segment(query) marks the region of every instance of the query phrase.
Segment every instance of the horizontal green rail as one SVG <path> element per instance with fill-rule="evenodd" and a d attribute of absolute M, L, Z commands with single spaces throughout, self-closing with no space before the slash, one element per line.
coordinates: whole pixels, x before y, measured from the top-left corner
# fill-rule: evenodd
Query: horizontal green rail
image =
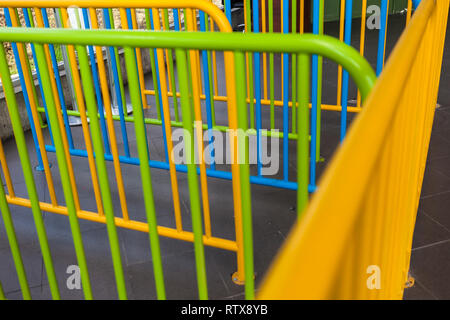
<path fill-rule="evenodd" d="M 261 34 L 194 32 L 183 32 L 183 38 L 177 32 L 165 31 L 145 31 L 109 30 L 75 30 L 28 28 L 0 28 L 0 42 L 29 42 L 31 38 L 34 43 L 49 43 L 49 38 L 53 44 L 63 44 L 113 46 L 130 46 L 140 48 L 198 49 L 232 51 L 253 52 L 296 53 L 317 54 L 337 62 L 352 75 L 357 86 L 360 90 L 363 100 L 369 93 L 376 80 L 374 72 L 369 63 L 353 48 L 332 37 L 309 34 L 300 35 L 294 34 Z"/>
<path fill-rule="evenodd" d="M 74 45 L 78 54 L 83 91 L 90 123 L 94 149 L 96 165 L 98 169 L 101 195 L 104 207 L 119 298 L 127 297 L 124 277 L 114 220 L 115 217 L 106 167 L 96 104 L 87 52 L 85 46 L 125 47 L 126 68 L 130 86 L 130 96 L 134 113 L 134 117 L 125 117 L 127 121 L 134 122 L 141 173 L 142 187 L 150 233 L 149 237 L 154 266 L 154 274 L 158 297 L 162 300 L 166 297 L 157 230 L 157 225 L 150 173 L 145 124 L 163 124 L 162 120 L 144 118 L 141 102 L 133 48 L 150 48 L 175 49 L 180 78 L 180 98 L 183 122 L 165 119 L 170 133 L 170 124 L 187 129 L 191 134 L 191 141 L 186 142 L 193 158 L 193 112 L 189 84 L 187 50 L 208 50 L 234 52 L 234 60 L 229 58 L 226 72 L 233 71 L 227 79 L 227 91 L 236 94 L 237 114 L 233 114 L 235 106 L 229 103 L 229 121 L 235 121 L 235 126 L 245 132 L 248 128 L 245 85 L 245 52 L 291 53 L 298 59 L 297 90 L 299 109 L 297 122 L 299 126 L 297 133 L 288 136 L 298 140 L 299 150 L 297 162 L 302 171 L 298 173 L 298 191 L 299 207 L 304 207 L 308 199 L 308 152 L 309 60 L 311 55 L 320 55 L 336 62 L 349 72 L 360 91 L 363 100 L 368 96 L 376 80 L 375 73 L 367 61 L 353 48 L 331 37 L 314 35 L 217 33 L 170 32 L 109 30 L 82 30 L 25 28 L 0 28 L 0 42 L 33 42 L 37 48 L 46 85 L 44 89 L 46 96 L 51 103 L 51 122 L 57 123 L 56 107 L 52 97 L 48 68 L 44 59 L 44 44 Z M 248 139 L 245 135 L 244 144 L 238 143 L 238 154 L 244 155 L 245 160 L 233 174 L 233 181 L 237 177 L 241 210 L 245 265 L 246 298 L 254 298 L 252 229 L 250 179 L 247 149 Z M 203 241 L 200 198 L 195 166 L 192 162 L 188 172 L 199 294 L 200 299 L 208 298 Z M 77 191 L 71 189 L 68 173 L 71 169 L 64 165 L 67 160 L 60 133 L 62 128 L 55 126 L 57 140 L 55 144 L 58 151 L 58 164 L 65 178 L 64 193 L 69 200 Z M 15 135 L 22 139 L 18 143 L 23 155 L 27 154 L 10 80 L 6 80 L 5 93 L 9 96 L 8 108 L 14 112 Z M 79 234 L 75 204 L 70 204 L 73 234 Z M 0 68 L 3 77 L 9 77 L 4 51 L 0 49 Z M 81 237 L 75 237 L 80 262 L 85 263 Z M 29 165 L 23 170 L 28 173 L 28 187 L 32 191 L 34 183 Z M 33 199 L 35 214 L 39 219 L 38 198 Z M 53 272 L 48 249 L 47 266 L 50 277 Z M 84 272 L 83 286 L 89 283 L 87 268 L 83 266 Z M 86 116 L 84 108 L 78 112 L 69 110 L 68 114 Z M 42 228 L 42 247 L 46 249 L 45 229 Z M 55 279 L 53 291 L 55 298 L 59 298 Z M 227 131 L 227 126 L 213 126 L 216 130 Z M 92 297 L 90 289 L 86 288 L 86 298 Z M 256 129 L 251 129 L 247 134 L 256 134 Z M 266 135 L 282 135 L 268 131 Z M 29 163 L 29 158 L 22 161 Z M 234 69 L 230 68 L 234 61 Z"/>

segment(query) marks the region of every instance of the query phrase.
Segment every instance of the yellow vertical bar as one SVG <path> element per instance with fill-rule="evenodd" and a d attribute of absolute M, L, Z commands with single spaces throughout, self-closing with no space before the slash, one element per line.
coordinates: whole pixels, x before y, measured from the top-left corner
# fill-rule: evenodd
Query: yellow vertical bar
<path fill-rule="evenodd" d="M 158 62 L 158 67 L 161 63 L 162 67 L 167 66 L 167 79 L 166 76 L 166 70 L 159 68 L 164 71 L 164 78 L 168 81 L 164 83 L 164 87 L 166 91 L 166 95 L 168 96 L 172 95 L 176 100 L 176 93 L 173 92 L 171 88 L 171 78 L 169 66 L 169 63 L 166 63 L 168 55 L 168 53 L 167 49 L 163 49 L 162 52 L 161 60 L 157 56 Z M 158 21 L 154 21 L 154 30 L 164 30 L 164 23 L 160 21 L 163 20 L 163 14 L 160 13 L 160 9 L 152 9 L 152 13 L 154 11 L 158 13 L 155 15 L 153 15 L 153 19 Z M 160 81 L 161 83 L 162 79 L 160 76 Z M 169 114 L 169 120 L 170 118 L 170 112 Z M 163 87 L 161 86 L 160 91 Z M 170 93 L 169 91 L 170 88 Z"/>
<path fill-rule="evenodd" d="M 53 76 L 50 76 L 52 90 L 55 101 L 58 120 L 60 125 L 63 142 L 63 146 L 65 151 L 70 178 L 70 182 L 72 187 L 75 205 L 76 210 L 79 211 L 80 210 L 80 206 L 78 193 L 72 165 L 66 131 L 62 129 L 66 127 L 65 126 L 63 120 L 60 101 L 55 80 Z M 48 45 L 44 45 L 45 55 L 49 70 L 50 75 L 54 74 Z M 41 8 L 34 8 L 37 24 L 37 26 L 43 28 L 44 26 L 42 15 L 40 9 Z"/>
<path fill-rule="evenodd" d="M 18 50 L 20 62 L 22 67 L 24 79 L 26 86 L 27 91 L 29 94 L 30 107 L 32 114 L 32 120 L 36 129 L 36 134 L 43 162 L 45 174 L 51 202 L 54 207 L 58 205 L 52 177 L 49 164 L 48 159 L 47 153 L 45 149 L 45 144 L 39 121 L 37 109 L 37 103 L 34 98 L 32 86 L 33 84 L 31 74 L 30 76 L 28 67 L 25 62 L 28 58 L 25 54 L 25 49 L 22 43 L 17 43 Z M 11 21 L 13 27 L 18 27 L 18 18 L 14 9 L 10 8 L 9 7 L 9 11 L 12 18 Z"/>
<path fill-rule="evenodd" d="M 340 17 L 340 23 L 339 40 L 342 41 L 344 40 L 344 32 L 345 12 L 345 5 L 346 1 L 345 0 L 341 0 Z M 337 90 L 337 106 L 341 106 L 342 102 L 341 103 L 342 96 L 341 98 L 342 92 L 342 66 L 339 65 L 338 68 Z"/>
<path fill-rule="evenodd" d="M 170 69 L 170 65 L 168 60 L 169 58 L 169 51 L 166 47 L 165 51 L 165 55 L 167 62 L 166 64 L 167 68 L 168 83 L 169 89 L 168 94 L 171 95 L 176 99 L 176 96 L 172 87 L 172 82 Z M 166 28 L 164 21 L 162 24 L 162 28 L 164 31 L 168 31 Z M 166 10 L 168 9 L 163 9 Z"/>
<path fill-rule="evenodd" d="M 142 53 L 140 48 L 136 48 L 135 50 L 136 54 L 137 66 L 139 78 L 139 82 L 141 89 L 141 98 L 143 106 L 144 110 L 145 109 L 149 108 L 147 101 L 146 96 L 144 92 L 145 88 L 145 82 L 143 68 L 142 57 Z M 137 30 L 138 28 L 136 17 L 136 9 L 132 8 L 134 9 L 129 9 L 131 10 L 132 24 L 133 29 Z"/>
<path fill-rule="evenodd" d="M 75 51 L 72 45 L 67 46 L 69 56 L 69 60 L 73 83 L 76 96 L 77 106 L 80 113 L 80 118 L 82 123 L 82 127 L 88 159 L 96 203 L 99 215 L 104 215 L 103 205 L 102 202 L 94 156 L 87 118 L 82 86 L 81 85 L 76 56 Z M 66 8 L 62 8 L 61 11 L 62 15 L 63 27 L 68 28 L 71 26 L 65 24 L 64 21 L 69 21 Z M 94 30 L 98 28 L 97 26 L 93 26 Z M 94 15 L 91 19 L 95 19 Z"/>
<path fill-rule="evenodd" d="M 250 98 L 250 88 L 249 69 L 249 54 L 247 51 L 245 55 L 246 57 L 246 76 L 247 82 L 246 80 L 247 90 L 247 100 L 251 99 Z M 249 0 L 244 0 L 243 5 L 244 3 L 244 19 L 245 31 L 246 33 L 249 32 L 247 17 L 247 10 L 246 1 L 251 1 Z"/>
<path fill-rule="evenodd" d="M 245 276 L 244 267 L 245 263 L 244 254 L 242 222 L 242 204 L 241 193 L 240 170 L 237 158 L 237 125 L 236 94 L 235 79 L 234 56 L 233 52 L 224 52 L 224 60 L 226 67 L 226 87 L 228 99 L 227 103 L 228 111 L 230 142 L 230 150 L 232 162 L 232 177 L 235 227 L 237 250 L 237 271 L 233 276 L 233 281 L 243 284 L 245 280 Z"/>
<path fill-rule="evenodd" d="M 212 60 L 213 70 L 214 88 L 214 96 L 218 96 L 219 95 L 218 90 L 218 79 L 217 66 L 216 51 L 212 51 Z M 210 18 L 211 32 L 214 32 L 214 20 Z M 245 9 L 245 6 L 244 7 Z"/>
<path fill-rule="evenodd" d="M 303 34 L 304 32 L 304 14 L 305 16 L 304 7 L 304 1 L 306 0 L 300 0 L 300 34 Z"/>
<path fill-rule="evenodd" d="M 365 44 L 365 29 L 366 23 L 365 25 L 366 16 L 367 4 L 367 0 L 362 0 L 362 4 L 361 21 L 361 29 L 360 48 L 360 53 L 363 57 L 364 56 Z M 361 107 L 361 95 L 359 90 L 358 89 L 357 98 L 357 107 Z"/>
<path fill-rule="evenodd" d="M 170 178 L 171 178 L 172 191 L 176 224 L 177 231 L 182 232 L 182 222 L 181 217 L 179 195 L 175 164 L 174 164 L 172 156 L 173 145 L 172 138 L 169 103 L 167 93 L 167 81 L 163 62 L 164 60 L 162 49 L 157 49 L 158 69 L 160 79 L 162 104 L 164 116 L 164 125 L 166 133 L 167 150 L 168 154 Z M 155 31 L 161 29 L 159 13 L 157 10 L 152 10 L 154 26 Z M 185 16 L 185 24 L 187 20 Z"/>
<path fill-rule="evenodd" d="M 108 84 L 106 75 L 106 71 L 103 59 L 97 59 L 97 63 L 98 67 L 100 84 L 105 108 L 109 137 L 111 142 L 111 152 L 113 157 L 113 161 L 117 184 L 123 219 L 128 222 L 129 218 L 125 191 L 122 174 L 120 166 L 119 153 L 117 147 L 117 141 L 114 129 L 114 125 L 111 108 L 111 102 L 109 94 Z M 90 9 L 92 20 L 92 25 L 94 28 L 98 28 L 98 23 L 97 18 L 95 15 L 95 9 L 91 8 Z M 96 46 L 95 48 L 97 57 L 103 56 L 102 47 Z"/>
<path fill-rule="evenodd" d="M 5 155 L 3 145 L 1 139 L 0 140 L 0 161 L 3 172 L 5 179 L 6 184 L 8 191 L 8 195 L 13 198 L 15 197 L 15 194 L 12 181 L 11 178 Z"/>
<path fill-rule="evenodd" d="M 206 168 L 203 156 L 203 135 L 201 111 L 200 90 L 197 79 L 201 78 L 198 69 L 198 51 L 194 50 L 189 50 L 190 61 L 192 66 L 191 70 L 192 76 L 192 85 L 194 101 L 195 126 L 198 145 L 198 151 L 200 170 L 201 188 L 203 209 L 204 213 L 205 233 L 207 237 L 211 237 L 211 232 L 210 213 L 208 192 L 207 183 Z M 193 30 L 194 26 L 190 25 L 189 21 L 195 22 L 195 20 L 190 18 L 193 16 L 191 9 L 186 9 L 186 21 L 188 21 L 187 30 Z"/>
<path fill-rule="evenodd" d="M 268 82 L 267 77 L 267 54 L 265 51 L 263 54 L 263 79 L 264 99 L 267 100 L 268 98 L 268 90 L 267 86 Z M 262 20 L 262 33 L 266 33 L 266 0 L 262 0 L 261 4 Z M 244 7 L 245 9 L 245 4 Z"/>
<path fill-rule="evenodd" d="M 198 50 L 195 51 L 195 54 L 196 64 L 198 71 L 198 77 L 196 78 L 198 83 L 198 92 L 199 98 L 202 93 L 202 88 L 201 79 L 200 74 L 201 76 L 200 54 Z M 198 27 L 197 18 L 197 10 L 193 9 L 191 9 L 193 13 L 192 15 L 193 29 L 194 32 L 197 32 Z"/>
<path fill-rule="evenodd" d="M 412 0 L 408 0 L 407 10 L 406 25 L 408 25 L 410 21 L 412 14 Z"/>

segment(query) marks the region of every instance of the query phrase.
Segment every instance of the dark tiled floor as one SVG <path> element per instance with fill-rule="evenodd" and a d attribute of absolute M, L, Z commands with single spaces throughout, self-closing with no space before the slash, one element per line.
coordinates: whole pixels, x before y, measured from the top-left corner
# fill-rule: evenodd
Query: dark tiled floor
<path fill-rule="evenodd" d="M 449 86 L 450 50 L 447 44 L 443 66 L 439 103 L 441 107 L 437 109 L 414 237 L 411 264 L 411 273 L 415 278 L 415 286 L 405 291 L 405 299 L 450 299 L 450 161 L 450 93 Z M 256 283 L 258 284 L 295 220 L 295 192 L 254 185 L 252 189 L 252 205 L 253 209 Z M 119 229 L 118 234 L 129 298 L 140 299 L 152 299 L 156 298 L 148 234 L 125 229 Z M 197 299 L 194 251 L 192 243 L 160 237 L 167 295 L 171 299 Z M 104 225 L 87 221 L 80 221 L 94 297 L 100 299 L 116 299 L 117 295 L 106 229 Z M 22 207 L 10 206 L 25 265 L 33 299 L 50 299 L 51 295 L 30 210 Z M 77 263 L 67 217 L 49 213 L 42 213 L 63 299 L 79 299 L 83 297 L 82 290 L 68 290 L 66 284 L 68 266 Z M 209 296 L 216 299 L 243 299 L 243 287 L 234 284 L 231 280 L 231 275 L 236 269 L 236 258 L 234 253 L 210 247 L 205 247 Z M 210 178 L 208 184 L 210 197 L 213 235 L 234 239 L 233 213 L 230 181 Z M 152 175 L 158 223 L 164 226 L 174 227 L 173 208 L 168 171 L 153 169 Z M 0 280 L 7 297 L 11 299 L 20 299 L 21 295 L 3 225 L 0 220 Z M 139 179 L 139 167 L 122 164 L 130 215 L 134 219 L 146 222 Z M 334 112 L 323 112 L 322 143 L 322 155 L 325 159 L 318 167 L 319 175 L 327 165 L 338 142 L 339 128 L 339 116 Z M 77 184 L 83 209 L 96 210 L 86 159 L 73 157 L 73 164 L 77 174 Z M 10 140 L 4 143 L 17 194 L 26 197 L 27 193 L 14 142 Z M 332 103 L 336 97 L 336 66 L 325 59 L 323 103 Z M 148 127 L 149 149 L 152 159 L 163 160 L 162 132 L 158 126 Z M 191 230 L 190 214 L 186 175 L 179 172 L 181 208 L 184 229 Z M 389 54 L 403 26 L 404 17 L 391 17 L 387 48 Z M 39 196 L 42 201 L 50 201 L 43 173 L 34 171 Z M 377 32 L 369 31 L 366 49 L 369 61 L 374 65 Z M 59 202 L 64 203 L 55 155 L 49 154 L 50 162 L 54 164 L 52 170 Z M 120 208 L 114 178 L 112 163 L 108 163 L 108 167 L 115 211 L 119 216 Z M 226 109 L 224 105 L 216 104 L 217 123 L 226 122 Z M 132 153 L 136 155 L 133 125 L 127 124 Z M 295 176 L 295 149 L 290 147 L 290 175 Z M 325 27 L 326 32 L 336 36 L 336 25 L 331 23 Z M 81 137 L 81 127 L 72 127 L 74 136 Z M 277 109 L 277 124 L 281 125 L 281 111 Z M 27 134 L 29 149 L 33 150 L 31 136 Z M 122 153 L 123 144 L 119 135 L 119 149 Z M 359 28 L 360 21 L 354 20 L 355 30 Z M 147 114 L 156 115 L 153 107 Z M 360 47 L 356 39 L 353 46 Z M 353 39 L 359 38 L 355 32 Z"/>

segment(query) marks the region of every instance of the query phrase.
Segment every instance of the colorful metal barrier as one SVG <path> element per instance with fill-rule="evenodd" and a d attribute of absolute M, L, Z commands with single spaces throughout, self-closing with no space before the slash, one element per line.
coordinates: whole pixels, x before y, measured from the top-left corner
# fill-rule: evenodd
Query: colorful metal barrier
<path fill-rule="evenodd" d="M 59 298 L 59 291 L 41 211 L 68 215 L 81 274 L 84 293 L 87 299 L 93 298 L 78 218 L 106 223 L 119 298 L 123 299 L 127 297 L 116 227 L 148 232 L 153 263 L 157 295 L 159 299 L 166 298 L 158 235 L 194 242 L 199 298 L 208 298 L 203 245 L 237 252 L 237 264 L 236 281 L 245 283 L 246 298 L 254 298 L 252 226 L 248 145 L 249 138 L 246 93 L 246 56 L 255 52 L 274 53 L 288 53 L 297 60 L 297 80 L 296 84 L 298 101 L 297 126 L 297 154 L 298 172 L 296 184 L 299 207 L 305 207 L 308 198 L 309 126 L 309 63 L 311 55 L 319 55 L 335 61 L 350 73 L 365 99 L 375 82 L 375 74 L 368 63 L 354 49 L 331 37 L 312 35 L 255 34 L 194 32 L 142 32 L 122 30 L 78 30 L 55 28 L 0 28 L 0 41 L 15 43 L 20 53 L 26 44 L 32 43 L 39 71 L 54 148 L 45 147 L 42 128 L 38 125 L 38 103 L 30 99 L 31 114 L 42 156 L 45 177 L 50 197 L 50 202 L 38 198 L 36 187 L 3 45 L 0 49 L 0 71 L 29 198 L 18 197 L 14 192 L 14 178 L 10 174 L 3 149 L 0 147 L 0 159 L 8 193 L 0 186 L 0 206 L 24 298 L 31 298 L 10 212 L 9 205 L 31 207 L 53 299 Z M 183 129 L 190 133 L 185 139 L 187 165 L 176 166 L 187 173 L 192 227 L 192 231 L 186 231 L 181 221 L 177 174 L 172 156 L 168 157 L 176 227 L 171 228 L 157 225 L 151 175 L 152 161 L 149 156 L 147 128 L 139 82 L 139 71 L 136 63 L 137 51 L 148 49 L 160 58 L 165 50 L 175 51 Z M 210 225 L 207 179 L 201 155 L 199 169 L 195 162 L 194 139 L 202 140 L 202 126 L 192 124 L 201 118 L 198 78 L 195 74 L 200 51 L 215 51 L 224 55 L 226 66 L 226 83 L 228 124 L 230 139 L 231 167 L 236 239 L 232 240 L 214 237 Z M 133 220 L 128 212 L 121 171 L 122 161 L 117 149 L 111 101 L 103 59 L 96 59 L 102 103 L 96 98 L 93 77 L 95 72 L 88 53 L 95 49 L 99 58 L 105 48 L 124 48 L 126 74 L 128 78 L 133 114 L 132 118 L 136 139 L 137 164 L 140 168 L 142 193 L 144 197 L 147 222 Z M 74 85 L 93 191 L 97 205 L 97 211 L 84 210 L 79 200 L 76 181 L 78 175 L 73 171 L 72 158 L 78 155 L 71 149 L 56 80 L 51 57 L 51 48 L 57 45 L 66 45 L 71 63 L 71 74 Z M 225 17 L 216 7 L 205 1 L 190 4 L 183 1 L 155 2 L 137 1 L 126 1 L 126 7 L 184 8 L 185 18 L 193 17 L 195 8 L 217 18 L 216 22 L 225 30 L 228 26 Z M 160 63 L 161 98 L 167 145 L 171 156 L 171 120 L 163 68 Z M 56 195 L 46 152 L 55 151 L 66 205 L 61 205 Z M 112 190 L 106 167 L 106 160 L 112 160 L 120 202 L 121 216 L 114 210 L 111 194 Z M 104 109 L 111 154 L 106 152 L 102 131 L 100 108 Z M 6 6 L 26 7 L 36 5 L 35 1 L 8 1 Z M 69 1 L 58 1 L 63 19 L 67 22 Z M 77 1 L 81 8 L 88 7 L 92 17 L 96 14 L 91 1 Z M 28 68 L 23 74 L 30 93 L 33 87 Z M 38 7 L 33 10 L 39 24 L 43 24 L 44 17 Z M 121 6 L 100 0 L 94 4 L 106 8 Z M 54 7 L 56 1 L 41 1 L 40 7 Z M 126 15 L 126 8 L 120 8 L 122 15 Z"/>
<path fill-rule="evenodd" d="M 320 188 L 305 211 L 302 218 L 294 228 L 268 273 L 259 295 L 260 299 L 401 299 L 408 277 L 412 240 L 438 92 L 449 5 L 449 0 L 422 0 L 410 23 L 398 43 L 361 113 L 350 130 L 346 139 L 320 182 Z"/>
<path fill-rule="evenodd" d="M 251 183 L 296 190 L 295 177 L 289 177 L 289 140 L 297 140 L 296 60 L 286 53 L 282 55 L 257 52 L 253 54 L 246 54 L 246 93 L 249 106 L 249 126 L 256 138 L 256 173 L 251 175 Z M 225 17 L 218 21 L 217 11 L 212 15 L 200 10 L 196 14 L 186 15 L 183 8 L 143 9 L 138 6 L 128 6 L 119 10 L 116 5 L 105 8 L 101 4 L 108 1 L 99 1 L 99 13 L 83 8 L 83 1 L 71 1 L 71 16 L 63 18 L 59 2 L 55 1 L 55 7 L 39 8 L 40 1 L 35 3 L 42 18 L 35 22 L 33 17 L 37 14 L 33 8 L 22 9 L 30 3 L 26 1 L 6 1 L 4 10 L 8 26 L 24 26 L 51 27 L 50 16 L 57 20 L 56 26 L 64 28 L 123 29 L 214 31 L 231 32 L 231 0 L 224 0 Z M 165 136 L 167 126 L 181 127 L 179 104 L 179 90 L 176 83 L 177 73 L 173 63 L 174 53 L 170 50 L 165 50 L 160 54 L 153 50 L 144 52 L 138 48 L 135 52 L 142 105 L 144 109 L 150 108 L 149 99 L 153 101 L 157 114 L 153 117 L 145 113 L 145 123 L 161 125 L 166 151 L 165 160 L 153 160 L 150 166 L 169 170 L 186 170 L 169 164 L 170 145 Z M 338 66 L 336 103 L 322 103 L 322 92 L 325 88 L 322 81 L 323 61 L 320 56 L 313 56 L 312 67 L 311 106 L 311 150 L 317 156 L 310 158 L 309 189 L 312 193 L 316 187 L 316 163 L 320 161 L 321 127 L 321 110 L 332 110 L 341 113 L 341 140 L 345 137 L 347 122 L 347 112 L 357 112 L 361 111 L 360 94 L 354 98 L 357 102 L 355 106 L 348 105 L 349 94 L 349 77 L 346 71 Z M 221 110 L 229 99 L 223 90 L 226 80 L 221 70 L 226 68 L 221 54 L 210 49 L 197 52 L 189 71 L 197 79 L 196 94 L 200 99 L 201 108 L 206 118 L 202 128 L 225 133 L 228 128 L 226 124 L 216 122 L 216 112 Z M 281 33 L 303 33 L 305 28 L 305 0 L 298 2 L 285 0 L 281 2 L 280 25 L 276 24 L 274 1 L 256 1 L 244 0 L 245 33 L 270 33 L 279 28 Z M 131 156 L 126 124 L 134 121 L 126 100 L 123 64 L 121 65 L 121 52 L 116 48 L 109 47 L 106 51 L 106 69 L 113 107 L 113 120 L 120 122 L 120 137 L 123 142 L 123 152 L 119 152 L 119 162 L 129 164 L 137 164 L 137 159 Z M 261 144 L 264 136 L 277 137 L 283 142 L 282 175 L 277 177 L 264 174 Z M 70 117 L 79 117 L 74 84 L 69 82 L 73 92 L 73 110 L 67 109 L 59 73 L 55 71 L 54 75 L 61 105 L 71 154 L 86 157 L 88 150 L 76 146 L 70 126 Z M 101 75 L 94 62 L 99 53 L 90 46 L 88 50 L 92 68 L 95 94 L 99 108 L 100 121 L 107 161 L 113 160 L 106 121 L 104 111 L 100 81 Z M 381 12 L 377 59 L 377 73 L 381 72 L 384 62 L 389 0 L 380 0 Z M 201 175 L 231 180 L 232 172 L 221 169 L 217 160 L 213 134 L 206 141 L 211 146 L 210 163 L 201 167 Z M 341 1 L 339 40 L 351 45 L 351 33 L 352 1 Z M 32 88 L 32 93 L 27 92 L 23 71 L 31 68 L 28 59 L 13 45 L 16 60 L 20 61 L 18 70 L 27 106 L 40 95 Z M 322 0 L 312 0 L 313 34 L 324 34 L 324 13 L 326 2 Z M 361 6 L 360 54 L 364 55 L 366 33 L 367 1 L 363 0 Z M 43 163 L 34 123 L 30 123 L 33 130 L 39 170 L 43 170 Z M 152 76 L 152 88 L 145 82 L 144 58 L 147 54 Z M 50 58 L 53 70 L 59 70 L 55 47 L 49 46 Z M 72 59 L 67 57 L 66 64 L 67 74 L 74 67 Z M 43 106 L 38 108 L 39 113 L 46 113 L 46 101 L 41 91 Z M 39 82 L 41 77 L 34 52 L 33 60 Z M 281 84 L 277 87 L 274 78 L 275 71 L 280 73 Z M 413 2 L 409 0 L 406 21 L 410 18 Z M 45 145 L 46 151 L 55 152 L 53 142 Z M 168 116 L 163 112 L 164 104 L 169 104 L 171 111 Z M 265 105 L 269 108 L 268 123 L 265 124 Z M 276 107 L 282 107 L 282 116 L 276 112 Z M 20 11 L 23 15 L 22 23 L 17 19 Z M 68 50 L 62 45 L 63 54 Z M 144 20 L 138 19 L 143 13 Z"/>
<path fill-rule="evenodd" d="M 296 126 L 295 107 L 296 100 L 295 87 L 295 76 L 296 64 L 295 59 L 291 60 L 284 54 L 277 69 L 273 54 L 262 54 L 256 53 L 252 56 L 248 56 L 248 65 L 255 67 L 249 69 L 247 80 L 251 115 L 256 108 L 256 131 L 261 128 L 260 114 L 262 105 L 270 106 L 270 129 L 274 129 L 275 106 L 281 106 L 283 110 L 283 125 L 282 129 L 283 145 L 287 145 L 291 135 L 295 135 Z M 313 56 L 312 65 L 311 100 L 311 153 L 317 155 L 310 160 L 310 182 L 312 190 L 316 185 L 316 163 L 321 161 L 320 153 L 321 129 L 321 110 L 332 110 L 341 112 L 340 135 L 342 142 L 347 132 L 347 112 L 361 112 L 361 104 L 359 91 L 355 98 L 356 106 L 349 106 L 349 74 L 338 66 L 336 104 L 330 102 L 326 104 L 322 102 L 322 92 L 326 89 L 322 80 L 323 70 L 323 59 L 318 56 Z M 274 1 L 244 0 L 245 32 L 264 33 L 272 33 L 275 29 L 284 34 L 291 33 L 304 33 L 307 14 L 305 0 L 282 0 L 278 8 L 279 12 L 275 12 Z M 388 16 L 389 0 L 380 0 L 380 20 L 377 56 L 377 75 L 381 73 L 385 60 L 385 48 L 388 26 Z M 340 5 L 340 16 L 339 39 L 351 46 L 352 37 L 353 0 L 341 0 Z M 324 13 L 327 3 L 323 0 L 311 0 L 312 6 L 312 33 L 324 35 Z M 368 5 L 366 0 L 362 0 L 361 6 L 360 51 L 361 55 L 365 55 L 366 22 Z M 274 76 L 275 68 L 281 72 L 280 98 L 275 98 L 275 87 Z M 413 1 L 408 0 L 406 23 L 409 22 L 413 6 Z M 289 108 L 291 108 L 291 123 L 289 131 Z M 225 0 L 225 8 L 229 7 L 230 0 Z M 292 92 L 289 91 L 289 83 L 292 83 Z M 275 20 L 279 20 L 279 25 L 275 25 Z M 231 15 L 226 16 L 231 22 Z M 289 164 L 283 163 L 285 168 Z M 279 19 L 275 16 L 280 13 Z"/>

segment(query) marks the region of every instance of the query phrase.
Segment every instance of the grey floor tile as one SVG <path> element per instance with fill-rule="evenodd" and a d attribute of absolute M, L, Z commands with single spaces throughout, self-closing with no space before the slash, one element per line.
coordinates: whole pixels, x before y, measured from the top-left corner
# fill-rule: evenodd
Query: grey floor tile
<path fill-rule="evenodd" d="M 446 240 L 428 247 L 424 247 L 413 250 L 411 258 L 412 262 L 410 271 L 413 277 L 414 277 L 438 299 L 450 299 L 450 287 L 448 286 L 450 279 L 450 240 Z"/>
<path fill-rule="evenodd" d="M 450 156 L 448 156 L 444 157 L 436 158 L 429 160 L 428 164 L 434 168 L 434 169 L 447 176 L 448 177 L 450 177 Z"/>
<path fill-rule="evenodd" d="M 424 177 L 423 182 L 422 188 L 421 197 L 422 198 L 445 192 L 450 191 L 450 178 L 438 171 L 434 169 L 429 166 L 427 166 Z"/>
<path fill-rule="evenodd" d="M 85 254 L 93 295 L 95 299 L 117 299 L 118 295 L 108 236 L 106 228 L 85 231 L 82 236 Z M 71 274 L 68 269 L 71 266 L 79 266 L 72 239 L 65 237 L 59 237 L 51 240 L 52 253 L 54 257 L 55 271 L 61 292 L 61 295 L 69 299 L 79 299 L 84 297 L 83 291 L 76 289 L 69 289 L 67 282 Z M 122 259 L 122 264 L 124 271 L 124 278 L 127 279 L 123 250 L 121 251 Z M 129 294 L 132 294 L 131 287 L 126 283 Z M 47 281 L 45 275 L 43 281 Z"/>
<path fill-rule="evenodd" d="M 445 136 L 437 132 L 431 136 L 429 150 L 428 159 L 431 160 L 436 158 L 445 157 L 450 155 L 450 140 Z"/>
<path fill-rule="evenodd" d="M 425 288 L 416 280 L 414 286 L 410 288 L 406 288 L 404 292 L 404 300 L 436 300 L 437 298 L 435 297 Z"/>
<path fill-rule="evenodd" d="M 429 245 L 435 243 L 445 240 L 450 239 L 450 230 L 447 229 L 442 225 L 438 223 L 423 212 L 419 211 L 416 221 L 414 232 L 413 244 L 412 248 L 416 248 Z"/>
<path fill-rule="evenodd" d="M 32 246 L 20 246 L 21 254 L 28 282 L 29 287 L 41 286 L 42 282 L 42 275 L 44 271 L 41 253 L 38 247 Z M 20 291 L 20 287 L 14 262 L 11 252 L 9 248 L 0 249 L 0 261 L 2 262 L 0 265 L 0 278 L 5 294 L 12 292 Z"/>
<path fill-rule="evenodd" d="M 31 298 L 34 300 L 51 300 L 52 298 L 51 292 L 49 286 L 47 285 L 43 285 L 41 286 L 31 287 L 30 290 Z M 7 294 L 6 293 L 6 298 L 10 300 L 23 300 L 23 296 L 21 291 L 15 291 Z"/>
<path fill-rule="evenodd" d="M 428 197 L 421 199 L 419 208 L 422 210 L 430 217 L 435 221 L 443 226 L 448 230 L 450 230 L 450 217 L 449 213 L 450 197 L 450 192 L 446 191 L 439 194 Z"/>
<path fill-rule="evenodd" d="M 195 267 L 195 262 L 194 251 L 189 251 L 176 256 L 168 256 L 163 259 L 164 272 L 166 276 L 164 281 L 166 290 L 166 295 L 168 299 L 198 299 L 197 282 Z M 151 262 L 145 262 L 140 264 L 136 264 L 128 267 L 128 273 L 131 285 L 136 299 L 153 299 L 157 296 L 154 283 L 153 268 Z M 219 275 L 212 264 L 206 263 L 207 270 L 208 294 L 211 299 L 216 299 L 226 296 L 227 291 Z"/>
<path fill-rule="evenodd" d="M 125 229 L 119 229 L 119 235 L 124 254 L 126 258 L 126 264 L 129 266 L 153 260 L 150 248 L 150 242 L 148 233 Z M 189 242 L 163 237 L 159 237 L 161 256 L 164 257 L 176 255 L 193 250 L 193 244 Z"/>

